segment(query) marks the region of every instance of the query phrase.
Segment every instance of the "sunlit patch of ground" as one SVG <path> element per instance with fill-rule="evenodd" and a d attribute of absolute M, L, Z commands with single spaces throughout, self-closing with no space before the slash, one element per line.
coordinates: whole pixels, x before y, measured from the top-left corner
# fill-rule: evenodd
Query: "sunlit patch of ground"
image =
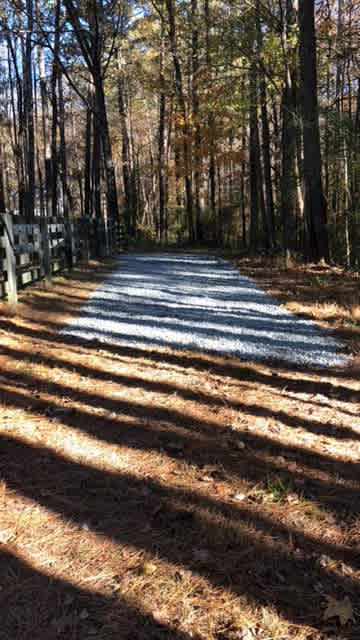
<path fill-rule="evenodd" d="M 360 381 L 354 368 L 318 372 L 248 363 L 200 354 L 129 348 L 93 343 L 68 342 L 56 332 L 79 308 L 106 271 L 97 264 L 59 280 L 50 291 L 37 287 L 24 292 L 16 315 L 10 315 L 4 304 L 0 321 L 0 573 L 1 639 L 50 638 L 145 640 L 159 638 L 217 640 L 358 639 L 360 626 L 360 515 Z M 329 611 L 330 597 L 338 604 Z"/>
<path fill-rule="evenodd" d="M 357 366 L 360 366 L 360 274 L 355 272 L 347 271 L 339 267 L 319 264 L 305 264 L 294 265 L 290 268 L 285 268 L 279 258 L 245 258 L 233 260 L 241 272 L 255 279 L 267 292 L 272 294 L 288 309 L 299 315 L 312 318 L 322 325 L 330 328 L 339 339 L 347 343 L 350 351 L 357 359 Z"/>

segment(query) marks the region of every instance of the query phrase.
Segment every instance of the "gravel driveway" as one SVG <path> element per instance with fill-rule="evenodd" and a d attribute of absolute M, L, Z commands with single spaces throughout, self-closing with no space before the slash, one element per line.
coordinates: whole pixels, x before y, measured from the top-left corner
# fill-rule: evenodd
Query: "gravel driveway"
<path fill-rule="evenodd" d="M 283 307 L 274 299 L 266 294 L 249 278 L 241 275 L 228 261 L 210 256 L 191 254 L 164 254 L 126 254 L 120 258 L 118 267 L 111 275 L 91 296 L 80 315 L 61 331 L 65 335 L 126 345 L 170 347 L 176 349 L 186 349 L 232 356 L 247 360 L 280 360 L 301 365 L 324 366 L 342 365 L 347 362 L 340 345 L 327 332 L 310 321 L 297 317 Z"/>

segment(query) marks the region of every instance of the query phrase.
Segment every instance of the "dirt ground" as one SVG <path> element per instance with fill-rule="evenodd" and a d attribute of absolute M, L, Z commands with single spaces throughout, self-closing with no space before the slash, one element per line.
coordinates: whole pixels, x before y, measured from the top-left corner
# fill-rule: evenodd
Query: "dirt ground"
<path fill-rule="evenodd" d="M 232 359 L 158 349 L 143 350 L 66 339 L 57 332 L 77 311 L 112 266 L 93 263 L 57 280 L 49 291 L 39 285 L 23 292 L 15 314 L 2 302 L 0 312 L 0 640 L 146 640 L 169 639 L 184 640 L 355 640 L 360 638 L 360 467 L 359 280 L 342 272 L 318 267 L 298 268 L 288 271 L 256 261 L 243 260 L 239 266 L 289 307 L 332 327 L 344 340 L 355 358 L 347 369 L 321 371 L 248 363 Z"/>

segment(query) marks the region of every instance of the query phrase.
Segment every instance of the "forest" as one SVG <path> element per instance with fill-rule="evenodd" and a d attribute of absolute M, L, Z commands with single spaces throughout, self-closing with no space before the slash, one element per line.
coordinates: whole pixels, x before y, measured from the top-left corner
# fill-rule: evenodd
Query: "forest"
<path fill-rule="evenodd" d="M 0 0 L 0 640 L 360 640 L 360 0 Z"/>
<path fill-rule="evenodd" d="M 360 10 L 359 0 L 190 0 L 153 0 L 136 3 L 125 0 L 4 0 L 0 12 L 0 210 L 19 214 L 31 221 L 34 215 L 68 218 L 111 219 L 121 226 L 127 246 L 180 245 L 220 247 L 282 253 L 286 259 L 328 260 L 356 270 L 360 263 Z"/>

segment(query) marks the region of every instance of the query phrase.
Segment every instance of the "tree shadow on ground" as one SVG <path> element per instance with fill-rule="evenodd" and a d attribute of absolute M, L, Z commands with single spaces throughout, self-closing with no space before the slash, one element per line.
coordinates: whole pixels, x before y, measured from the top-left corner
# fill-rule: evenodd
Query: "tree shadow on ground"
<path fill-rule="evenodd" d="M 174 567 L 182 567 L 202 576 L 217 588 L 224 588 L 259 605 L 273 606 L 279 614 L 293 623 L 305 622 L 321 629 L 324 625 L 319 617 L 319 596 L 314 589 L 314 585 L 320 585 L 320 600 L 328 594 L 338 596 L 351 595 L 353 601 L 359 603 L 360 589 L 357 579 L 321 566 L 318 559 L 324 556 L 358 564 L 355 551 L 349 551 L 338 545 L 321 542 L 284 525 L 279 525 L 268 516 L 263 516 L 254 510 L 226 504 L 219 498 L 210 499 L 198 493 L 165 486 L 149 478 L 138 478 L 129 473 L 111 473 L 67 459 L 51 450 L 35 446 L 10 438 L 2 438 L 1 443 L 1 471 L 9 490 L 28 499 L 80 527 L 85 523 L 93 532 L 121 545 L 130 545 L 142 550 Z M 207 553 L 202 556 L 195 555 L 200 543 Z M 348 630 L 347 638 L 356 638 L 358 629 Z M 90 615 L 96 617 L 96 612 L 91 604 Z"/>
<path fill-rule="evenodd" d="M 287 427 L 304 429 L 318 437 L 325 435 L 340 443 L 359 440 L 356 431 L 290 415 L 286 410 L 271 411 L 268 407 L 247 401 L 241 385 L 249 383 L 265 387 L 269 393 L 283 391 L 341 396 L 341 400 L 355 407 L 358 401 L 347 371 L 319 372 L 318 380 L 306 370 L 276 362 L 266 370 L 251 364 L 220 357 L 123 347 L 64 338 L 56 333 L 60 324 L 44 316 L 47 307 L 42 300 L 41 313 L 30 325 L 11 318 L 0 321 L 0 328 L 16 338 L 18 345 L 0 344 L 0 354 L 7 366 L 0 379 L 0 399 L 8 410 L 18 411 L 22 420 L 36 421 L 34 431 L 22 434 L 21 425 L 13 425 L 0 437 L 0 468 L 6 494 L 33 509 L 34 519 L 40 507 L 78 531 L 85 525 L 91 535 L 120 549 L 133 548 L 165 566 L 172 576 L 181 568 L 207 582 L 218 594 L 229 593 L 252 604 L 254 608 L 270 607 L 292 625 L 310 625 L 313 638 L 359 640 L 358 617 L 341 630 L 336 619 L 324 622 L 322 609 L 328 596 L 350 598 L 357 616 L 360 604 L 358 537 L 355 530 L 353 546 L 344 535 L 358 523 L 360 501 L 359 464 L 278 440 L 265 433 L 234 433 L 216 417 L 222 403 L 221 381 L 239 382 L 239 398 L 227 403 L 232 410 L 255 419 L 273 417 Z M 159 622 L 140 600 L 135 602 L 120 591 L 103 592 L 76 586 L 76 577 L 70 573 L 66 579 L 31 564 L 15 543 L 0 558 L 0 602 L 5 613 L 0 638 L 15 640 L 31 637 L 49 640 L 54 638 L 148 640 L 162 639 L 189 640 L 195 636 L 178 629 L 180 621 Z M 44 445 L 43 433 L 58 429 L 72 437 L 89 437 L 94 446 L 110 446 L 113 450 L 155 456 L 158 467 L 152 476 L 151 468 L 112 470 L 106 468 L 106 459 L 75 459 L 60 443 Z M 280 512 L 274 503 L 260 501 L 258 490 L 266 488 L 267 479 L 279 479 L 305 504 L 304 509 L 320 506 L 323 529 L 331 516 L 334 528 L 320 537 L 318 521 L 306 528 L 299 514 L 299 521 L 285 518 L 286 502 Z M 157 380 L 157 367 L 203 376 L 217 375 L 221 390 L 207 393 L 171 380 Z M 147 398 L 146 393 L 180 397 L 187 407 L 164 406 Z M 170 464 L 183 482 L 162 482 L 157 470 Z M 114 387 L 139 392 L 131 400 L 111 395 L 104 385 L 113 383 Z M 219 640 L 235 640 L 230 628 L 214 629 L 213 637 Z M 66 379 L 67 374 L 88 380 L 91 388 L 79 388 Z M 138 362 L 154 373 L 150 379 L 135 370 Z M 128 372 L 107 369 L 116 362 L 129 366 Z M 233 496 L 239 491 L 246 491 L 249 499 L 238 503 Z M 61 381 L 52 379 L 52 370 L 65 372 Z M 48 372 L 48 377 L 36 372 L 38 365 Z M 203 414 L 193 412 L 194 404 L 202 408 Z M 245 448 L 235 447 L 239 436 Z M 92 361 L 94 355 L 101 360 L 101 365 Z M 224 484 L 232 489 L 224 493 Z"/>
<path fill-rule="evenodd" d="M 151 615 L 144 612 L 138 607 L 115 593 L 106 595 L 77 587 L 72 583 L 37 570 L 21 558 L 9 552 L 0 551 L 0 593 L 1 617 L 0 640 L 21 640 L 32 637 L 38 640 L 57 640 L 61 638 L 71 638 L 105 640 L 192 640 L 195 636 L 176 630 L 172 625 L 156 621 Z"/>
<path fill-rule="evenodd" d="M 234 260 L 241 271 L 254 279 L 268 291 L 273 291 L 276 298 L 282 303 L 295 303 L 296 314 L 309 319 L 309 313 L 311 309 L 311 316 L 325 322 L 335 330 L 340 339 L 347 341 L 351 344 L 359 343 L 360 333 L 360 317 L 352 317 L 351 309 L 359 308 L 360 299 L 359 274 L 340 268 L 327 265 L 322 266 L 318 264 L 295 265 L 291 268 L 286 268 L 272 259 L 255 259 Z"/>
<path fill-rule="evenodd" d="M 120 266 L 96 291 L 79 319 L 72 322 L 66 330 L 69 335 L 80 336 L 121 343 L 148 346 L 157 346 L 175 349 L 195 349 L 219 354 L 224 353 L 245 359 L 259 360 L 280 358 L 292 363 L 301 362 L 315 366 L 326 366 L 345 363 L 346 359 L 340 348 L 326 331 L 314 323 L 302 320 L 285 309 L 247 278 L 240 274 L 230 263 L 211 256 L 169 256 L 165 254 L 147 255 L 125 255 Z"/>

